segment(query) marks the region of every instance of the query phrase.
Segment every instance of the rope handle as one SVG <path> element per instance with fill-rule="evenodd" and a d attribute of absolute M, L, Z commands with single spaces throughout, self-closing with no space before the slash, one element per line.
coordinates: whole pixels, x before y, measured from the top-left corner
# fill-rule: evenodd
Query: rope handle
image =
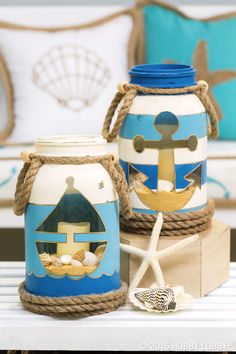
<path fill-rule="evenodd" d="M 179 94 L 194 93 L 200 100 L 209 116 L 210 120 L 210 128 L 208 134 L 209 138 L 216 139 L 218 136 L 218 119 L 217 115 L 208 95 L 207 96 L 208 87 L 207 83 L 204 80 L 198 81 L 196 85 L 180 88 L 149 88 L 134 84 L 122 83 L 118 85 L 118 91 L 112 101 L 105 117 L 102 132 L 103 137 L 109 142 L 113 141 L 117 136 L 120 130 L 126 116 L 129 111 L 134 99 L 138 93 L 138 92 L 146 94 L 153 94 L 172 95 Z M 119 105 L 123 99 L 123 102 L 117 116 L 117 118 L 112 129 L 111 128 L 112 121 L 116 111 Z"/>
<path fill-rule="evenodd" d="M 23 167 L 18 177 L 17 182 L 14 203 L 14 211 L 16 215 L 20 215 L 24 214 L 27 205 L 29 201 L 33 185 L 34 182 L 40 168 L 44 164 L 77 164 L 100 163 L 106 170 L 109 174 L 114 184 L 115 188 L 120 200 L 121 208 L 121 212 L 124 218 L 126 219 L 132 216 L 132 209 L 128 191 L 128 187 L 124 173 L 117 160 L 114 155 L 110 154 L 94 157 L 89 156 L 81 157 L 48 156 L 38 155 L 31 152 L 22 152 L 21 157 L 24 162 Z"/>
<path fill-rule="evenodd" d="M 33 184 L 39 169 L 42 165 L 40 158 L 35 158 L 33 153 L 29 152 L 24 152 L 21 154 L 21 158 L 24 162 L 23 168 L 21 170 L 18 176 L 17 181 L 14 201 L 13 208 L 15 214 L 19 216 L 24 214 L 26 206 L 28 203 L 30 196 Z"/>

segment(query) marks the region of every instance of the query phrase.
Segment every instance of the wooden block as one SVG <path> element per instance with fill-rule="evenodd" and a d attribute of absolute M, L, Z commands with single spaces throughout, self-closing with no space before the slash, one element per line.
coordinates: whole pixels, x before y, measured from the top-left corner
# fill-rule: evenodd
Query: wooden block
<path fill-rule="evenodd" d="M 209 229 L 199 234 L 199 240 L 176 252 L 177 253 L 160 261 L 166 284 L 177 285 L 183 285 L 186 291 L 195 297 L 202 297 L 209 293 L 229 279 L 230 251 L 230 227 L 219 221 L 213 220 L 212 225 Z M 141 262 L 140 258 L 135 257 L 123 252 L 121 254 L 121 278 L 129 284 Z M 150 237 L 141 235 L 131 234 L 125 232 L 121 232 L 121 243 L 129 244 L 142 249 L 147 249 L 148 244 Z M 161 236 L 158 245 L 158 250 L 163 249 L 189 236 Z M 142 287 L 148 287 L 155 281 L 150 267 L 139 286 Z"/>

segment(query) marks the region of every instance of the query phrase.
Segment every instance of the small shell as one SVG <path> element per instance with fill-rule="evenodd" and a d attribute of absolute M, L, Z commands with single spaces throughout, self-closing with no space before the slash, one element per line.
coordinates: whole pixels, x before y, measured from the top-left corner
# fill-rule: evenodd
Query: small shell
<path fill-rule="evenodd" d="M 104 244 L 99 246 L 96 248 L 96 249 L 94 254 L 96 255 L 99 261 L 101 261 L 104 255 L 105 250 L 106 248 L 106 244 Z"/>
<path fill-rule="evenodd" d="M 94 254 L 92 252 L 86 251 L 85 253 L 85 257 L 83 261 L 82 262 L 83 265 L 86 266 L 94 266 L 98 264 L 99 262 L 98 257 Z"/>
<path fill-rule="evenodd" d="M 62 263 L 60 259 L 56 257 L 53 257 L 52 261 L 52 265 L 60 267 L 62 266 Z"/>
<path fill-rule="evenodd" d="M 142 291 L 136 293 L 135 295 L 137 299 L 141 301 L 147 306 L 154 309 L 165 312 L 169 310 L 173 310 L 177 307 L 176 306 L 175 298 L 173 290 L 170 288 L 157 288 L 153 289 L 149 289 Z"/>
<path fill-rule="evenodd" d="M 165 191 L 169 192 L 173 191 L 174 185 L 172 182 L 160 179 L 158 181 L 158 191 Z"/>
<path fill-rule="evenodd" d="M 73 257 L 73 259 L 77 259 L 75 260 L 82 262 L 84 260 L 85 256 L 85 250 L 79 250 Z"/>
<path fill-rule="evenodd" d="M 40 259 L 43 265 L 46 266 L 50 265 L 52 262 L 51 258 L 49 254 L 44 252 L 45 253 L 40 254 Z"/>
<path fill-rule="evenodd" d="M 192 299 L 191 295 L 184 293 L 184 288 L 181 286 L 177 286 L 169 288 L 167 287 L 143 288 L 139 288 L 131 290 L 129 294 L 129 298 L 132 303 L 137 307 L 143 310 L 150 312 L 158 312 L 156 313 L 165 312 L 171 312 L 176 311 L 187 308 L 191 303 Z"/>
<path fill-rule="evenodd" d="M 69 255 L 62 255 L 60 258 L 61 263 L 64 265 L 69 265 L 71 263 L 72 257 Z"/>
<path fill-rule="evenodd" d="M 81 262 L 75 259 L 72 259 L 71 262 L 71 266 L 76 267 L 83 266 Z"/>

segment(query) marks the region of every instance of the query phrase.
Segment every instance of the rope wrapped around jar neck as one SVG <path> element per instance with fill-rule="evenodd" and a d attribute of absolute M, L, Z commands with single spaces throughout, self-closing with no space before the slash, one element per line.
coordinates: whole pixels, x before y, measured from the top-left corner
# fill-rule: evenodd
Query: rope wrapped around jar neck
<path fill-rule="evenodd" d="M 76 165 L 96 163 L 100 163 L 106 170 L 109 174 L 113 182 L 121 204 L 121 213 L 125 219 L 131 217 L 132 213 L 132 209 L 128 192 L 128 187 L 123 170 L 119 165 L 118 162 L 112 154 L 97 156 L 72 157 L 68 156 L 50 156 L 40 155 L 29 152 L 24 152 L 20 155 L 24 161 L 24 165 L 18 177 L 16 188 L 14 204 L 14 211 L 16 215 L 20 215 L 24 214 L 27 205 L 29 201 L 32 188 L 36 177 L 41 166 L 45 164 L 58 164 L 62 165 L 71 164 Z"/>
<path fill-rule="evenodd" d="M 102 133 L 103 137 L 109 142 L 113 141 L 117 136 L 127 114 L 128 113 L 133 102 L 138 93 L 164 95 L 171 95 L 180 94 L 193 93 L 199 98 L 203 105 L 206 111 L 209 116 L 210 122 L 210 131 L 208 132 L 208 136 L 213 139 L 217 139 L 218 135 L 218 120 L 217 115 L 209 97 L 207 94 L 208 88 L 208 84 L 202 80 L 198 81 L 196 85 L 179 88 L 149 88 L 134 84 L 123 83 L 118 85 L 118 91 L 112 101 L 106 115 L 103 126 Z M 110 129 L 112 120 L 116 111 L 118 106 L 123 98 L 123 101 L 116 120 L 111 131 Z"/>

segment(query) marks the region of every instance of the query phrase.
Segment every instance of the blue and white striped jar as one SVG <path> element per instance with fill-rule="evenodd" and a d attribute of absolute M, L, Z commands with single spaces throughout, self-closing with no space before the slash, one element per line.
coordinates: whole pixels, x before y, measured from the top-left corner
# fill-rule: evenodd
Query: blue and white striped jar
<path fill-rule="evenodd" d="M 139 94 L 134 99 L 129 111 L 120 130 L 118 143 L 120 163 L 126 175 L 127 180 L 130 186 L 130 194 L 133 211 L 152 214 L 159 212 L 190 212 L 203 208 L 207 202 L 207 150 L 208 116 L 202 103 L 194 93 L 169 95 L 161 94 Z M 133 67 L 130 72 L 130 83 L 151 88 L 180 88 L 195 85 L 195 70 L 192 66 L 173 64 L 147 64 Z"/>

